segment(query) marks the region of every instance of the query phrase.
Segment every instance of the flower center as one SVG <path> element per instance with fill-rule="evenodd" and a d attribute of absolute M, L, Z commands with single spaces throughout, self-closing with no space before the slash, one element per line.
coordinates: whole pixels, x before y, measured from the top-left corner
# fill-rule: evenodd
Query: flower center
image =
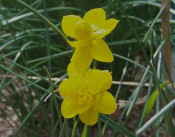
<path fill-rule="evenodd" d="M 83 21 L 79 21 L 81 22 L 78 22 L 75 29 L 76 37 L 81 40 L 90 40 L 92 37 L 92 30 L 91 26 L 87 23 Z"/>
<path fill-rule="evenodd" d="M 92 101 L 92 97 L 87 93 L 81 93 L 83 92 L 79 93 L 78 98 L 78 104 L 82 104 L 91 102 Z"/>

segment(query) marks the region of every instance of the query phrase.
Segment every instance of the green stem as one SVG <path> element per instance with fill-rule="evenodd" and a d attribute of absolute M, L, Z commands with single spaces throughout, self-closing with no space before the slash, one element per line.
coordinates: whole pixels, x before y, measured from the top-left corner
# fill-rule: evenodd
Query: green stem
<path fill-rule="evenodd" d="M 88 134 L 87 130 L 88 132 L 88 125 L 85 125 L 83 129 L 83 131 L 81 137 L 87 137 L 87 132 Z"/>
<path fill-rule="evenodd" d="M 93 63 L 93 68 L 96 69 L 97 67 L 97 61 L 95 59 Z"/>
<path fill-rule="evenodd" d="M 57 101 L 55 96 L 53 84 L 50 76 L 48 71 L 46 67 L 44 65 L 44 69 L 48 77 L 51 88 L 51 90 L 53 97 L 54 102 L 56 109 L 57 114 L 58 116 L 60 129 L 62 127 L 62 123 L 60 114 L 61 114 Z"/>
<path fill-rule="evenodd" d="M 74 125 L 72 131 L 71 137 L 75 137 L 76 129 L 77 129 L 78 121 L 74 121 Z"/>

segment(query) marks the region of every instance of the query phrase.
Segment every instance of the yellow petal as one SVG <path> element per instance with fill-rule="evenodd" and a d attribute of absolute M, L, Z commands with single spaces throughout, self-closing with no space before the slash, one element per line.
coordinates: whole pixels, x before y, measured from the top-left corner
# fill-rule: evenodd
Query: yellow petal
<path fill-rule="evenodd" d="M 72 77 L 63 81 L 59 86 L 59 90 L 58 88 L 60 95 L 61 93 L 61 97 L 62 95 L 65 99 L 76 100 L 76 97 L 75 92 L 79 91 L 79 89 L 85 86 L 84 80 L 82 76 L 75 76 L 77 77 Z"/>
<path fill-rule="evenodd" d="M 99 92 L 103 92 L 110 88 L 110 87 L 112 83 L 112 78 L 111 73 L 108 72 L 110 71 L 105 70 L 107 71 L 102 71 L 97 69 L 94 69 L 87 71 L 85 74 L 84 78 L 87 86 L 89 90 L 88 92 L 91 94 L 95 94 Z"/>
<path fill-rule="evenodd" d="M 95 106 L 98 110 L 99 113 L 108 114 L 110 114 L 116 111 L 117 107 L 116 101 L 114 97 L 108 92 L 107 91 L 101 94 L 97 94 L 95 98 L 96 102 L 95 101 Z"/>
<path fill-rule="evenodd" d="M 76 113 L 75 109 L 77 106 L 75 102 L 64 100 L 62 103 L 61 108 L 61 112 L 65 118 L 71 118 L 75 116 L 76 115 L 78 114 Z"/>
<path fill-rule="evenodd" d="M 76 37 L 75 35 L 76 39 L 81 40 L 90 40 L 92 37 L 92 29 L 90 25 L 86 22 L 85 21 L 81 21 L 77 23 L 75 27 L 75 33 Z"/>
<path fill-rule="evenodd" d="M 68 42 L 71 46 L 75 48 L 87 46 L 91 43 L 90 42 L 86 40 L 79 40 L 77 41 L 72 41 L 74 42 L 68 41 Z"/>
<path fill-rule="evenodd" d="M 70 62 L 67 69 L 68 76 L 71 77 L 78 75 L 82 75 L 83 76 L 84 75 L 84 71 L 77 68 L 77 67 L 74 62 Z"/>
<path fill-rule="evenodd" d="M 78 47 L 76 48 L 71 59 L 72 62 L 79 62 L 81 65 L 81 62 L 85 62 L 89 60 L 91 56 L 89 50 L 89 46 L 84 46 L 80 47 L 76 46 Z"/>
<path fill-rule="evenodd" d="M 93 38 L 100 39 L 104 37 L 110 33 L 111 33 L 111 31 L 115 28 L 119 21 L 115 19 L 111 18 L 111 19 L 105 21 L 104 25 L 96 31 L 94 32 L 93 33 Z"/>
<path fill-rule="evenodd" d="M 101 8 L 95 8 L 97 9 L 93 9 L 89 11 L 84 15 L 83 19 L 89 24 L 90 24 L 93 29 L 93 31 L 95 31 L 100 28 L 100 27 L 104 25 L 106 19 L 106 15 L 105 11 Z"/>
<path fill-rule="evenodd" d="M 62 26 L 61 24 L 62 28 L 62 29 L 66 36 L 69 36 L 76 39 L 77 38 L 75 28 L 76 30 L 76 27 L 77 23 L 83 21 L 83 19 L 81 17 L 73 15 L 66 15 L 68 16 L 64 16 L 62 20 Z"/>
<path fill-rule="evenodd" d="M 88 110 L 81 114 L 79 116 L 82 122 L 87 125 L 95 125 L 93 124 L 97 123 L 98 117 L 98 112 L 93 106 L 88 109 Z"/>
<path fill-rule="evenodd" d="M 65 118 L 69 118 L 73 117 L 78 114 L 84 113 L 86 111 L 92 106 L 94 102 L 89 102 L 82 104 L 78 104 L 78 102 L 68 100 L 64 99 L 64 100 L 61 107 L 61 112 Z"/>
<path fill-rule="evenodd" d="M 89 46 L 86 46 L 82 47 L 76 48 L 71 59 L 71 64 L 68 68 L 68 73 L 69 77 L 72 75 L 76 74 L 74 73 L 79 73 L 81 75 L 85 73 L 88 69 L 90 65 L 91 64 L 93 59 L 89 52 Z"/>
<path fill-rule="evenodd" d="M 90 46 L 90 52 L 93 58 L 99 61 L 106 62 L 111 62 L 115 59 L 114 58 L 111 51 L 110 50 L 108 46 L 105 42 L 105 41 L 101 39 L 96 39 L 98 40 L 92 40 L 92 42 Z"/>

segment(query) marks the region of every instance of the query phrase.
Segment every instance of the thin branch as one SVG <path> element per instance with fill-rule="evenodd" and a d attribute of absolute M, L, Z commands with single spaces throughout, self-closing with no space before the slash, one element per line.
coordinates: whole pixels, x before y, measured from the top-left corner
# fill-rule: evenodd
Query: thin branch
<path fill-rule="evenodd" d="M 112 84 L 117 85 L 121 85 L 119 84 L 123 85 L 132 86 L 137 86 L 141 84 L 138 82 L 122 81 L 124 82 L 118 81 L 112 81 Z M 42 78 L 34 76 L 26 76 L 28 77 L 24 77 L 30 80 L 37 80 L 42 79 Z M 13 75 L 0 75 L 0 79 L 4 77 L 16 79 L 17 77 Z M 58 82 L 64 80 L 61 78 L 51 78 L 52 81 L 57 81 Z M 149 83 L 145 83 L 144 86 L 145 87 L 149 87 L 150 85 Z M 50 79 L 46 78 L 44 79 L 48 80 Z M 152 87 L 153 85 L 154 84 L 151 85 Z"/>

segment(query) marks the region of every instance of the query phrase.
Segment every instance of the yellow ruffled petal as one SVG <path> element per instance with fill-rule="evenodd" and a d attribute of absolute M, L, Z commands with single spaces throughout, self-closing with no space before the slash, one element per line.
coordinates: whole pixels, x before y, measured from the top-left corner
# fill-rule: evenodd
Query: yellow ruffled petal
<path fill-rule="evenodd" d="M 65 80 L 60 84 L 59 89 L 60 94 L 64 97 L 64 100 L 61 107 L 61 111 L 63 115 L 65 118 L 69 118 L 73 117 L 78 114 L 82 113 L 89 109 L 94 103 L 94 101 L 92 97 L 87 93 L 85 92 L 86 90 L 84 89 L 87 89 L 85 84 L 84 82 L 84 78 L 83 80 L 81 75 L 80 77 L 78 74 L 78 76 L 74 76 L 66 80 Z"/>
<path fill-rule="evenodd" d="M 62 25 L 62 29 L 66 36 L 69 36 L 73 38 L 77 39 L 76 33 L 75 29 L 76 30 L 77 23 L 83 21 L 83 19 L 79 16 L 72 15 L 68 15 L 63 17 L 61 27 Z"/>
<path fill-rule="evenodd" d="M 94 31 L 95 31 L 100 28 L 100 27 L 104 25 L 106 19 L 106 15 L 105 11 L 101 8 L 95 8 L 97 9 L 93 9 L 89 11 L 84 15 L 83 19 L 89 24 L 90 24 L 93 30 Z"/>
<path fill-rule="evenodd" d="M 71 101 L 64 100 L 62 103 L 61 108 L 61 112 L 65 118 L 71 118 L 75 116 L 76 115 L 77 115 L 76 111 L 75 110 L 77 106 L 77 104 L 75 102 Z"/>
<path fill-rule="evenodd" d="M 103 92 L 110 88 L 110 87 L 112 83 L 112 76 L 110 72 L 105 70 L 106 71 L 102 71 L 97 69 L 92 69 L 88 71 L 85 74 L 84 79 L 89 90 L 88 92 L 91 94 L 95 94 L 99 92 Z"/>
<path fill-rule="evenodd" d="M 110 33 L 111 33 L 111 31 L 115 28 L 119 21 L 115 19 L 111 18 L 111 19 L 105 21 L 104 25 L 102 27 L 98 28 L 98 30 L 94 32 L 93 33 L 93 38 L 100 39 L 104 37 Z"/>
<path fill-rule="evenodd" d="M 83 113 L 79 115 L 80 119 L 84 124 L 89 125 L 95 125 L 93 124 L 97 123 L 98 117 L 98 112 L 93 106 L 91 107 L 86 111 Z"/>
<path fill-rule="evenodd" d="M 74 73 L 79 73 L 81 75 L 85 73 L 88 69 L 90 65 L 91 64 L 93 59 L 91 55 L 90 54 L 89 50 L 89 46 L 86 46 L 82 47 L 76 48 L 71 59 L 71 64 L 68 68 L 68 73 L 69 77 L 72 75 L 76 74 Z"/>
<path fill-rule="evenodd" d="M 74 110 L 79 114 L 80 114 L 88 110 L 94 103 L 94 102 L 93 98 L 89 96 L 86 94 L 84 93 L 87 92 L 83 90 L 81 93 L 80 92 L 77 98 L 77 108 Z"/>
<path fill-rule="evenodd" d="M 82 76 L 75 76 L 77 77 L 72 77 L 63 81 L 59 86 L 59 92 L 61 95 L 62 96 L 66 99 L 72 100 L 76 100 L 77 96 L 76 98 L 77 95 L 75 94 L 78 90 L 79 92 L 79 89 L 85 86 L 84 80 Z"/>
<path fill-rule="evenodd" d="M 90 46 L 90 52 L 93 58 L 99 61 L 106 62 L 111 62 L 115 59 L 114 58 L 111 51 L 110 50 L 108 46 L 105 42 L 105 41 L 101 39 L 96 39 L 98 40 L 92 40 L 92 42 Z"/>
<path fill-rule="evenodd" d="M 101 94 L 97 94 L 95 98 L 96 102 L 95 101 L 95 106 L 98 110 L 99 113 L 108 114 L 110 114 L 116 111 L 117 107 L 116 101 L 114 97 L 108 92 L 107 91 Z"/>

